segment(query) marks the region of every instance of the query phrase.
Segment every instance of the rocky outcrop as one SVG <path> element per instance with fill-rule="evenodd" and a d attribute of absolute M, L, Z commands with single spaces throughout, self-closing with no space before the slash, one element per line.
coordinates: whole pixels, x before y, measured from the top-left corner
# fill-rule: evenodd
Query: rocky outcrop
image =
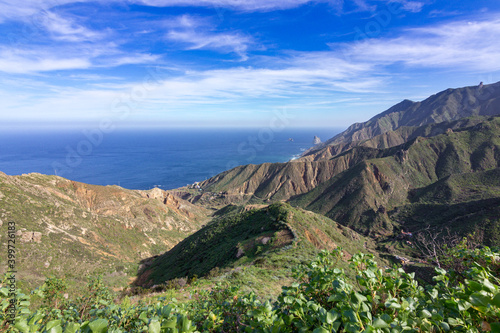
<path fill-rule="evenodd" d="M 17 239 L 18 238 L 19 239 L 21 243 L 26 243 L 31 242 L 40 243 L 42 239 L 42 233 L 40 232 L 22 231 L 20 230 L 16 232 Z"/>
<path fill-rule="evenodd" d="M 321 139 L 317 136 L 314 136 L 313 143 L 313 145 L 317 145 L 321 143 Z"/>

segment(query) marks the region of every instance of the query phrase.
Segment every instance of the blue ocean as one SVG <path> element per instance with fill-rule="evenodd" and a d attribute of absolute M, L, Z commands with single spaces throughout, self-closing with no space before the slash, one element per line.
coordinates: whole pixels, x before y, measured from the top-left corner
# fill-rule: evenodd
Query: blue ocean
<path fill-rule="evenodd" d="M 223 171 L 239 165 L 272 162 L 286 162 L 298 156 L 305 150 L 311 147 L 315 135 L 325 141 L 343 130 L 339 128 L 325 129 L 286 129 L 281 131 L 266 129 L 191 129 L 124 130 L 107 133 L 87 131 L 45 131 L 25 133 L 0 133 L 0 171 L 10 175 L 16 175 L 35 172 L 52 175 L 57 175 L 76 181 L 99 185 L 117 185 L 130 189 L 149 189 L 155 187 L 171 189 L 207 179 Z"/>

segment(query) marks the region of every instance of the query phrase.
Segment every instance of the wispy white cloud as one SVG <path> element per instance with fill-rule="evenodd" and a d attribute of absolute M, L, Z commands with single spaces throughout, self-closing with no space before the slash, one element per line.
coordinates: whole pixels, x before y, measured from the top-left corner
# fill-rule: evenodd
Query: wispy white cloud
<path fill-rule="evenodd" d="M 457 10 L 450 11 L 440 10 L 432 10 L 429 12 L 429 16 L 432 17 L 442 17 L 455 16 L 463 14 L 463 13 Z"/>
<path fill-rule="evenodd" d="M 194 31 L 172 31 L 168 33 L 168 39 L 189 44 L 188 49 L 208 49 L 220 51 L 226 53 L 233 52 L 239 55 L 243 61 L 248 59 L 246 53 L 250 39 L 247 37 L 236 34 L 220 33 L 216 34 L 202 33 L 198 33 Z"/>
<path fill-rule="evenodd" d="M 45 12 L 46 16 L 42 23 L 49 33 L 54 39 L 72 42 L 91 41 L 95 41 L 104 37 L 104 34 L 99 32 L 93 31 L 75 22 L 54 13 L 50 12 Z"/>
<path fill-rule="evenodd" d="M 281 10 L 299 7 L 307 3 L 322 2 L 338 2 L 342 0 L 131 0 L 137 2 L 141 2 L 146 5 L 159 7 L 180 6 L 208 7 L 219 8 L 225 8 L 246 11 L 260 11 Z"/>
<path fill-rule="evenodd" d="M 160 59 L 160 55 L 147 54 L 135 53 L 129 53 L 121 52 L 117 51 L 113 56 L 114 57 L 107 58 L 103 56 L 95 60 L 94 63 L 95 67 L 115 67 L 124 65 L 137 64 L 155 64 Z"/>
<path fill-rule="evenodd" d="M 52 8 L 70 3 L 81 2 L 76 0 L 56 0 L 52 1 L 42 0 L 25 0 L 21 3 L 15 0 L 4 0 L 0 2 L 0 23 L 7 20 L 26 20 L 28 24 L 36 26 L 47 19 L 47 12 Z"/>
<path fill-rule="evenodd" d="M 377 7 L 375 6 L 377 5 L 371 5 L 364 0 L 353 0 L 354 4 L 357 6 L 357 10 L 360 11 L 375 11 Z"/>
<path fill-rule="evenodd" d="M 0 72 L 15 74 L 33 74 L 53 71 L 68 70 L 75 70 L 105 67 L 109 68 L 129 64 L 150 64 L 158 61 L 159 56 L 155 55 L 136 53 L 125 53 L 112 44 L 106 44 L 99 46 L 92 47 L 86 46 L 75 50 L 74 47 L 66 45 L 55 47 L 10 48 L 0 47 Z"/>
<path fill-rule="evenodd" d="M 48 31 L 57 42 L 50 45 L 21 45 L 14 48 L 0 47 L 0 70 L 15 77 L 30 77 L 39 84 L 15 94 L 5 93 L 5 88 L 0 88 L 0 95 L 10 110 L 17 110 L 9 115 L 29 119 L 39 117 L 75 119 L 79 117 L 97 119 L 112 112 L 110 105 L 114 99 L 135 89 L 141 92 L 139 103 L 134 105 L 139 114 L 153 116 L 172 110 L 183 112 L 187 110 L 229 109 L 236 104 L 247 104 L 248 108 L 234 108 L 240 111 L 250 110 L 260 103 L 265 106 L 268 101 L 275 104 L 294 105 L 297 109 L 324 108 L 338 92 L 356 96 L 373 93 L 385 94 L 387 85 L 397 73 L 389 67 L 401 64 L 410 71 L 404 73 L 410 76 L 418 70 L 451 69 L 455 72 L 488 71 L 500 70 L 500 46 L 497 42 L 500 37 L 500 20 L 495 19 L 473 22 L 464 21 L 419 28 L 400 30 L 398 37 L 373 39 L 333 45 L 330 51 L 308 52 L 277 51 L 264 57 L 258 57 L 251 51 L 258 47 L 258 40 L 239 31 L 219 30 L 209 19 L 187 15 L 163 22 L 160 28 L 155 25 L 153 30 L 145 31 L 140 23 L 140 33 L 149 34 L 161 32 L 162 40 L 178 43 L 185 49 L 213 50 L 222 53 L 236 53 L 242 60 L 250 56 L 249 66 L 226 62 L 222 68 L 207 70 L 195 63 L 196 69 L 187 69 L 175 61 L 167 63 L 177 71 L 170 70 L 145 89 L 145 82 L 135 81 L 102 82 L 102 71 L 91 71 L 128 64 L 166 65 L 162 56 L 122 46 L 130 40 L 126 35 L 112 40 L 112 32 L 93 31 L 76 17 L 67 16 L 61 11 L 45 11 L 46 21 L 40 21 L 40 27 Z M 279 2 L 220 0 L 218 5 L 241 10 L 269 10 L 289 6 L 298 6 L 309 1 L 285 1 Z M 56 85 L 57 79 L 50 71 L 73 70 L 85 70 L 80 78 L 71 75 L 65 79 L 85 79 L 85 83 L 76 88 Z M 216 0 L 196 2 L 188 0 L 150 1 L 156 5 L 178 5 L 207 6 L 216 4 Z M 422 9 L 422 1 L 399 1 L 406 11 L 418 11 Z M 358 1 L 358 7 L 370 10 L 375 2 L 378 6 L 389 1 Z M 355 102 L 364 107 L 372 103 L 374 99 L 360 101 L 343 97 L 342 105 Z M 108 71 L 112 75 L 121 76 L 123 72 Z M 35 2 L 28 1 L 28 5 L 35 6 Z M 128 0 L 129 4 L 139 0 Z"/>
<path fill-rule="evenodd" d="M 213 109 L 224 110 L 236 104 L 247 104 L 252 106 L 242 110 L 254 111 L 256 101 L 265 100 L 286 104 L 293 100 L 297 105 L 313 101 L 320 101 L 326 98 L 331 99 L 333 92 L 376 92 L 383 83 L 383 78 L 370 77 L 364 73 L 370 69 L 365 65 L 351 64 L 341 59 L 333 58 L 330 53 L 297 53 L 291 56 L 273 59 L 275 69 L 267 68 L 239 67 L 225 69 L 198 71 L 186 71 L 172 78 L 170 69 L 163 73 L 160 69 L 152 82 L 119 83 L 87 86 L 83 88 L 61 87 L 53 86 L 49 89 L 35 86 L 29 94 L 34 98 L 28 105 L 24 102 L 26 98 L 22 99 L 11 97 L 6 102 L 11 110 L 16 110 L 17 116 L 34 119 L 42 118 L 51 119 L 63 115 L 65 119 L 91 120 L 113 115 L 113 101 L 118 98 L 139 115 L 150 115 L 160 112 L 190 112 L 203 106 L 203 110 Z M 135 95 L 131 92 L 140 92 Z"/>
<path fill-rule="evenodd" d="M 4 0 L 0 2 L 0 22 L 7 20 L 15 20 L 22 19 L 34 24 L 43 19 L 45 15 L 45 11 L 49 11 L 53 8 L 69 4 L 90 2 L 139 4 L 148 6 L 161 7 L 176 7 L 180 6 L 191 7 L 205 7 L 223 10 L 228 9 L 249 12 L 283 10 L 297 8 L 306 4 L 326 3 L 333 8 L 341 9 L 346 2 L 350 2 L 357 6 L 360 11 L 375 11 L 380 0 L 24 0 L 21 5 L 17 0 Z M 424 3 L 421 1 L 405 0 L 382 0 L 382 2 L 398 2 L 403 4 L 403 9 L 410 11 L 419 11 L 422 7 Z"/>
<path fill-rule="evenodd" d="M 401 4 L 404 11 L 419 12 L 425 4 L 425 1 L 407 0 L 128 0 L 132 2 L 139 2 L 149 6 L 165 7 L 174 6 L 209 7 L 217 9 L 230 9 L 249 12 L 258 11 L 264 11 L 283 10 L 295 8 L 308 4 L 313 4 L 324 3 L 329 5 L 333 8 L 340 9 L 347 3 L 353 4 L 357 9 L 356 11 L 375 11 L 380 3 L 385 3 L 396 2 Z"/>
<path fill-rule="evenodd" d="M 4 50 L 0 50 L 0 71 L 7 73 L 32 73 L 58 70 L 79 69 L 86 69 L 92 66 L 89 60 L 90 59 L 69 57 L 65 58 L 57 57 L 51 54 L 28 54 L 23 50 Z"/>
<path fill-rule="evenodd" d="M 466 71 L 492 71 L 500 69 L 500 46 L 497 42 L 500 38 L 500 20 L 495 19 L 475 22 L 463 21 L 422 28 L 409 29 L 400 37 L 389 39 L 385 38 L 371 39 L 343 46 L 344 53 L 351 61 L 385 65 L 400 63 L 409 66 L 432 68 L 438 67 Z"/>
<path fill-rule="evenodd" d="M 409 12 L 416 13 L 420 12 L 425 5 L 425 3 L 420 1 L 412 0 L 391 0 L 388 2 L 393 2 L 401 4 L 401 9 Z"/>
<path fill-rule="evenodd" d="M 248 60 L 247 54 L 248 46 L 254 43 L 253 39 L 238 32 L 220 32 L 214 31 L 215 27 L 206 20 L 192 17 L 188 15 L 181 15 L 165 25 L 171 28 L 168 32 L 166 36 L 168 40 L 182 43 L 187 45 L 186 49 L 206 49 L 213 50 L 224 53 L 235 53 L 240 56 L 241 60 Z"/>

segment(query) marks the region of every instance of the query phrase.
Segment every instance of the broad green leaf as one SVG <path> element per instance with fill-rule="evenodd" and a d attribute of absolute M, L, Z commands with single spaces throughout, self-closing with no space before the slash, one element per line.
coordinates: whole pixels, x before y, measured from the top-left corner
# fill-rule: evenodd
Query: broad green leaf
<path fill-rule="evenodd" d="M 441 314 L 440 314 L 436 312 L 432 314 L 432 319 L 436 321 L 442 321 L 444 319 Z"/>
<path fill-rule="evenodd" d="M 468 302 L 464 300 L 461 299 L 457 302 L 459 311 L 467 311 L 471 306 L 472 305 Z"/>
<path fill-rule="evenodd" d="M 432 315 L 427 309 L 423 309 L 425 310 L 422 310 L 420 316 L 423 318 L 428 318 L 432 317 Z"/>
<path fill-rule="evenodd" d="M 435 271 L 435 272 L 439 274 L 440 275 L 446 275 L 446 270 L 445 270 L 441 268 L 437 268 L 436 266 Z"/>
<path fill-rule="evenodd" d="M 45 328 L 49 331 L 54 327 L 61 324 L 61 320 L 52 320 L 47 323 Z"/>
<path fill-rule="evenodd" d="M 107 332 L 108 328 L 108 321 L 104 319 L 100 318 L 102 319 L 98 319 L 89 323 L 89 326 L 93 333 L 103 333 Z"/>
<path fill-rule="evenodd" d="M 353 309 L 348 309 L 345 311 L 343 311 L 343 315 L 348 318 L 351 322 L 357 322 L 359 321 L 357 316 Z"/>
<path fill-rule="evenodd" d="M 469 300 L 472 305 L 477 306 L 486 307 L 490 301 L 490 298 L 482 294 L 478 293 L 474 293 L 469 296 Z"/>
<path fill-rule="evenodd" d="M 391 326 L 388 324 L 383 320 L 379 318 L 377 318 L 373 321 L 372 326 L 375 328 L 388 328 Z"/>
<path fill-rule="evenodd" d="M 448 318 L 448 322 L 450 325 L 455 326 L 462 325 L 463 323 L 463 321 L 461 319 L 451 318 L 452 317 Z"/>
<path fill-rule="evenodd" d="M 141 313 L 138 318 L 144 322 L 146 324 L 147 324 L 149 320 L 148 321 L 147 313 L 148 312 L 145 311 L 141 312 Z"/>
<path fill-rule="evenodd" d="M 314 329 L 313 332 L 314 333 L 329 333 L 329 331 L 322 327 L 318 327 Z"/>
<path fill-rule="evenodd" d="M 327 324 L 331 324 L 338 319 L 339 316 L 338 313 L 333 310 L 329 312 L 328 312 L 326 316 L 326 320 Z"/>
<path fill-rule="evenodd" d="M 182 319 L 182 328 L 181 326 L 182 332 L 190 332 L 192 327 L 191 324 L 192 323 L 190 319 L 189 321 L 186 316 L 183 316 Z"/>
<path fill-rule="evenodd" d="M 493 293 L 497 291 L 497 287 L 490 282 L 489 280 L 485 279 L 483 281 L 483 286 L 491 292 Z"/>
<path fill-rule="evenodd" d="M 165 322 L 162 326 L 164 328 L 169 328 L 173 329 L 176 328 L 177 321 L 177 317 L 172 318 L 174 319 Z"/>
<path fill-rule="evenodd" d="M 23 320 L 16 322 L 14 326 L 16 328 L 23 333 L 28 333 L 30 331 L 29 328 L 28 324 L 27 324 L 26 320 L 23 319 Z"/>
<path fill-rule="evenodd" d="M 4 287 L 2 288 L 0 288 L 0 294 L 4 297 L 6 298 L 9 297 L 9 292 L 8 288 Z"/>
<path fill-rule="evenodd" d="M 76 323 L 68 323 L 65 328 L 64 332 L 67 333 L 73 333 L 77 332 L 78 329 L 80 329 L 80 324 Z"/>
<path fill-rule="evenodd" d="M 149 325 L 148 332 L 151 333 L 160 333 L 161 327 L 161 326 L 160 322 L 156 321 L 152 321 Z"/>
<path fill-rule="evenodd" d="M 483 290 L 483 285 L 480 283 L 476 281 L 469 281 L 468 284 L 469 288 L 474 291 L 479 291 Z"/>
<path fill-rule="evenodd" d="M 399 309 L 401 308 L 401 306 L 397 301 L 396 299 L 389 299 L 385 304 L 385 306 L 386 308 Z"/>
<path fill-rule="evenodd" d="M 163 307 L 161 312 L 163 317 L 168 318 L 172 310 L 172 307 L 168 305 Z"/>
<path fill-rule="evenodd" d="M 44 317 L 44 315 L 42 313 L 38 312 L 30 319 L 29 324 L 29 326 L 34 326 L 35 322 L 36 323 Z"/>
<path fill-rule="evenodd" d="M 449 323 L 443 322 L 440 323 L 441 328 L 445 331 L 449 331 L 450 330 L 450 326 L 447 324 Z"/>
<path fill-rule="evenodd" d="M 363 295 L 359 294 L 361 293 L 356 292 L 353 294 L 354 298 L 353 296 L 353 301 L 355 300 L 356 304 L 360 304 L 359 303 L 367 301 L 367 298 Z"/>
<path fill-rule="evenodd" d="M 48 333 L 62 333 L 63 331 L 61 326 L 59 325 L 52 327 L 49 331 L 48 329 Z"/>
<path fill-rule="evenodd" d="M 403 310 L 407 309 L 409 305 L 408 301 L 404 300 L 403 300 L 401 304 L 401 306 Z"/>
<path fill-rule="evenodd" d="M 340 294 L 334 294 L 330 296 L 327 301 L 330 302 L 334 302 L 338 301 L 336 302 L 343 300 L 343 296 Z"/>

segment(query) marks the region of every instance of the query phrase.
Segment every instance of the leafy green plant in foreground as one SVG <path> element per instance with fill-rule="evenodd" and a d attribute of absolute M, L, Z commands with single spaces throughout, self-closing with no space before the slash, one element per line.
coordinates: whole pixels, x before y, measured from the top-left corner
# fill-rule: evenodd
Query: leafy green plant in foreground
<path fill-rule="evenodd" d="M 71 302 L 62 310 L 51 310 L 44 306 L 34 311 L 29 311 L 29 296 L 18 293 L 17 313 L 14 325 L 6 324 L 4 311 L 8 303 L 5 287 L 0 288 L 2 313 L 0 313 L 1 331 L 14 332 L 223 332 L 445 332 L 500 332 L 500 283 L 495 268 L 499 266 L 500 254 L 487 248 L 471 250 L 461 248 L 449 252 L 467 261 L 467 269 L 457 274 L 437 267 L 433 284 L 422 286 L 415 280 L 414 276 L 397 267 L 381 269 L 370 255 L 359 253 L 350 258 L 350 268 L 356 272 L 356 280 L 349 279 L 345 272 L 337 267 L 343 253 L 341 249 L 330 252 L 321 252 L 315 260 L 295 270 L 296 283 L 283 288 L 283 292 L 274 303 L 259 300 L 254 294 L 240 295 L 235 287 L 218 285 L 211 290 L 194 295 L 195 299 L 186 304 L 168 303 L 162 299 L 148 305 L 120 306 L 98 297 L 84 317 L 78 310 L 78 302 Z"/>

